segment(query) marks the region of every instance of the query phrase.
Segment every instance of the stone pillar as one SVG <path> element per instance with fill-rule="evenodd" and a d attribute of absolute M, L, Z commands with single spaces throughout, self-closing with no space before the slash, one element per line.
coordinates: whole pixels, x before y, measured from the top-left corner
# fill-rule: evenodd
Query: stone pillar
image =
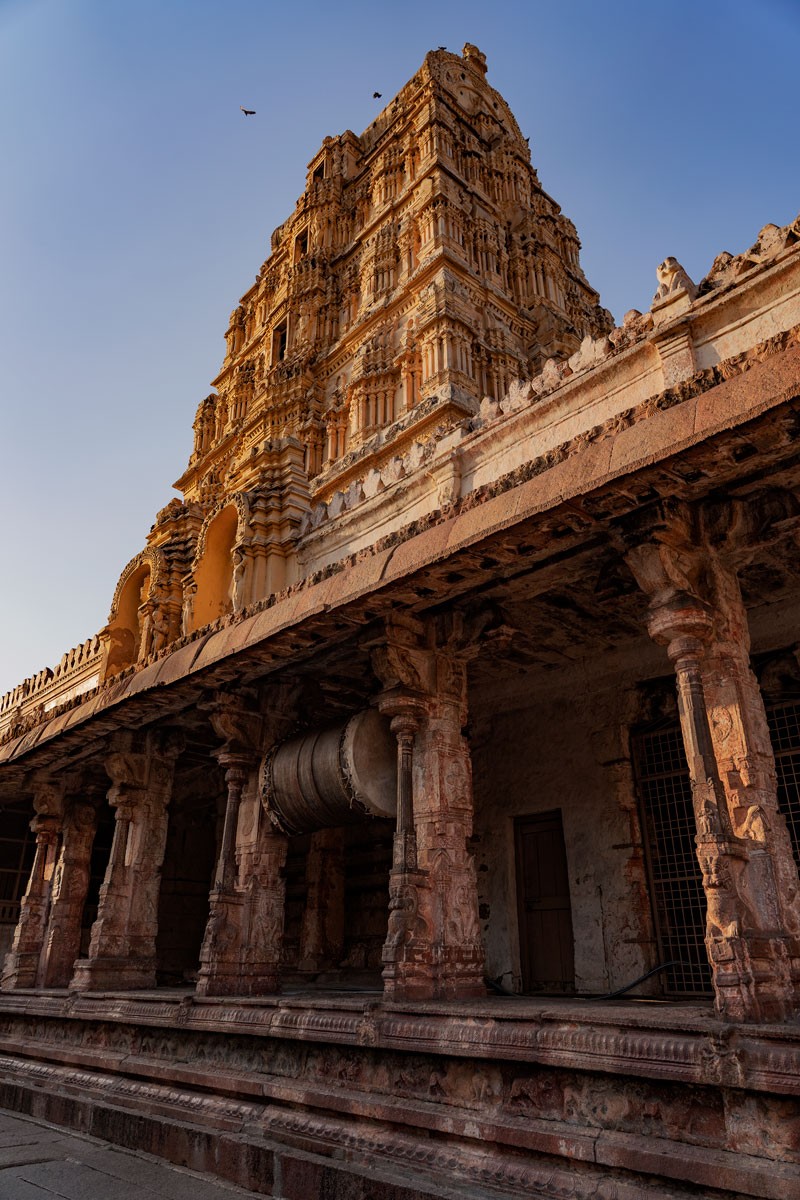
<path fill-rule="evenodd" d="M 64 790 L 61 785 L 44 782 L 36 787 L 33 803 L 35 814 L 30 826 L 36 837 L 35 856 L 25 894 L 21 901 L 20 914 L 11 949 L 5 959 L 2 977 L 2 990 L 13 990 L 37 987 L 39 980 L 39 966 L 46 933 L 50 908 L 53 878 L 63 818 Z"/>
<path fill-rule="evenodd" d="M 312 834 L 306 864 L 307 894 L 300 935 L 299 971 L 314 973 L 339 968 L 344 952 L 344 903 L 345 881 L 344 858 L 344 831 L 340 829 L 323 829 Z"/>
<path fill-rule="evenodd" d="M 665 644 L 676 673 L 681 727 L 690 772 L 697 829 L 696 844 L 707 904 L 706 945 L 712 970 L 717 1013 L 725 1019 L 740 1021 L 781 1021 L 800 1009 L 800 890 L 785 823 L 778 810 L 774 765 L 763 703 L 750 667 L 747 622 L 735 574 L 724 567 L 713 547 L 697 548 L 697 538 L 678 541 L 673 531 L 671 545 L 657 540 L 629 552 L 628 562 L 650 599 L 649 631 L 655 640 Z"/>
<path fill-rule="evenodd" d="M 414 743 L 424 710 L 414 697 L 396 693 L 382 698 L 381 711 L 392 717 L 391 728 L 398 741 L 397 821 L 393 842 L 393 854 L 389 885 L 389 912 L 387 936 L 382 952 L 384 989 L 387 995 L 398 997 L 429 996 L 432 992 L 431 967 L 433 959 L 432 924 L 426 874 L 418 869 L 413 797 L 413 761 Z"/>
<path fill-rule="evenodd" d="M 225 766 L 228 795 L 218 863 L 210 899 L 209 918 L 201 951 L 197 995 L 262 995 L 279 991 L 285 904 L 285 882 L 283 874 L 289 838 L 272 827 L 260 804 L 257 782 L 257 770 L 263 746 L 273 744 L 290 731 L 294 710 L 294 692 L 290 685 L 273 687 L 263 705 L 252 694 L 230 695 L 219 692 L 209 706 L 210 721 L 222 743 L 215 756 Z"/>
<path fill-rule="evenodd" d="M 156 986 L 156 936 L 161 872 L 166 844 L 168 815 L 175 761 L 182 745 L 174 735 L 153 731 L 138 740 L 131 734 L 119 735 L 104 765 L 113 783 L 107 798 L 115 810 L 116 822 L 108 867 L 100 892 L 98 916 L 92 928 L 88 958 L 77 962 L 71 986 L 77 990 L 151 988 Z"/>
<path fill-rule="evenodd" d="M 91 803 L 76 799 L 68 806 L 64 823 L 61 851 L 55 871 L 49 919 L 40 967 L 40 982 L 43 987 L 67 987 L 72 977 L 76 961 L 79 957 L 84 909 L 90 880 L 90 866 L 98 815 L 96 807 Z"/>
<path fill-rule="evenodd" d="M 217 756 L 220 762 L 227 767 L 225 774 L 227 797 L 219 854 L 215 874 L 215 888 L 223 892 L 232 891 L 238 875 L 235 851 L 242 791 L 248 778 L 248 759 L 220 752 Z"/>
<path fill-rule="evenodd" d="M 714 635 L 707 645 L 702 661 L 702 681 L 708 707 L 712 745 L 729 809 L 733 833 L 747 843 L 756 897 L 775 896 L 775 905 L 767 919 L 774 928 L 790 931 L 794 939 L 800 937 L 800 885 L 786 822 L 778 808 L 776 769 L 763 697 L 750 663 L 750 640 L 747 616 L 736 574 L 725 567 L 716 551 L 710 550 L 707 567 L 715 614 Z"/>
<path fill-rule="evenodd" d="M 249 849 L 243 849 L 240 858 L 240 878 L 245 897 L 243 929 L 244 933 L 240 972 L 240 995 L 268 995 L 281 991 L 281 969 L 285 914 L 285 882 L 284 871 L 288 847 L 288 837 L 272 827 L 261 806 L 259 795 L 254 788 L 252 796 L 252 819 L 254 839 Z"/>
<path fill-rule="evenodd" d="M 236 859 L 236 843 L 243 790 L 254 764 L 252 756 L 232 753 L 222 749 L 215 754 L 219 762 L 226 767 L 225 775 L 227 798 L 221 839 L 213 886 L 209 898 L 210 913 L 200 954 L 200 968 L 196 990 L 199 995 L 241 994 L 241 958 L 244 939 L 244 918 L 245 896 L 238 888 L 238 867 Z"/>
<path fill-rule="evenodd" d="M 468 745 L 462 731 L 466 721 L 466 664 L 474 650 L 459 621 L 446 619 L 424 626 L 410 618 L 387 621 L 387 640 L 373 652 L 374 666 L 386 689 L 378 700 L 381 711 L 391 716 L 398 741 L 398 826 L 394 844 L 389 927 L 383 958 L 386 993 L 401 998 L 467 997 L 485 994 L 483 950 L 480 937 L 475 867 L 467 844 L 472 832 L 473 809 L 471 764 Z"/>

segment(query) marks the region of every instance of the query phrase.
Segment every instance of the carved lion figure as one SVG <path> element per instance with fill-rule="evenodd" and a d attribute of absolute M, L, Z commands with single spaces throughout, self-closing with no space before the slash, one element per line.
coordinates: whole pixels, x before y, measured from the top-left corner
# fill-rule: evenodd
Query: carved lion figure
<path fill-rule="evenodd" d="M 655 303 L 678 291 L 687 291 L 693 299 L 696 294 L 696 287 L 682 266 L 675 257 L 669 256 L 656 268 L 656 272 L 659 286 L 655 294 L 653 303 Z"/>

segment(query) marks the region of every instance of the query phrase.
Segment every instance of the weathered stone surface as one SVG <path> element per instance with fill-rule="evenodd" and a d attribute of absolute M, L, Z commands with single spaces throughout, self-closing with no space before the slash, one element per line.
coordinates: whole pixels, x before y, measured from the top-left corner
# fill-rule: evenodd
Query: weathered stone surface
<path fill-rule="evenodd" d="M 366 1177 L 388 1186 L 392 1177 L 421 1195 L 448 1196 L 455 1182 L 511 1197 L 551 1188 L 548 1179 L 572 1180 L 573 1195 L 589 1197 L 601 1178 L 635 1197 L 631 1171 L 659 1181 L 657 1195 L 688 1195 L 681 1182 L 708 1187 L 710 1196 L 734 1193 L 781 1198 L 797 1177 L 797 1037 L 791 1029 L 764 1035 L 740 1026 L 728 1048 L 720 1038 L 724 1026 L 701 1013 L 599 1005 L 588 1025 L 575 1002 L 485 1001 L 390 1005 L 321 994 L 316 1000 L 289 997 L 257 1003 L 130 997 L 116 1005 L 115 1057 L 109 1057 L 107 997 L 5 997 L 0 1004 L 0 1098 L 33 1115 L 80 1127 L 124 1145 L 139 1146 L 199 1170 L 210 1170 L 269 1195 L 284 1195 L 287 1181 L 329 1179 L 333 1197 L 359 1194 Z M 732 1048 L 740 1066 L 736 1084 L 729 1071 Z M 765 1086 L 784 1093 L 779 1102 L 762 1091 Z M 373 1037 L 364 1039 L 364 1020 L 374 1026 Z M 342 1168 L 340 1147 L 347 1147 L 348 1167 Z M 37 1062 L 25 1061 L 35 1043 Z"/>
<path fill-rule="evenodd" d="M 800 759 L 800 568 L 800 230 L 766 226 L 746 255 L 721 255 L 699 288 L 667 257 L 650 313 L 629 312 L 616 330 L 580 271 L 576 231 L 540 186 L 512 114 L 486 81 L 485 56 L 469 44 L 460 56 L 437 50 L 367 131 L 324 140 L 293 215 L 273 234 L 272 252 L 230 320 L 223 368 L 196 414 L 191 464 L 116 587 L 106 628 L 0 702 L 0 943 L 8 947 L 0 999 L 0 1101 L 217 1174 L 268 1196 L 402 1200 L 463 1197 L 788 1197 L 797 1193 Z M 358 721 L 385 726 L 397 795 L 373 810 L 355 785 L 344 732 Z M 295 825 L 269 797 L 270 764 L 292 751 Z"/>

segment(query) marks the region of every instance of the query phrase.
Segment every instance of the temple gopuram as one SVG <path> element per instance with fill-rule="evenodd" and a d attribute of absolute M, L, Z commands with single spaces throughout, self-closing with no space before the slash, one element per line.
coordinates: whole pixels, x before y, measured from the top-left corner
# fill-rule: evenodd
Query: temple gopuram
<path fill-rule="evenodd" d="M 276 1200 L 639 1200 L 793 1200 L 800 1188 L 800 226 L 765 226 L 747 251 L 720 253 L 700 282 L 665 256 L 651 307 L 615 324 L 581 270 L 577 230 L 540 184 L 526 141 L 473 44 L 458 54 L 437 50 L 364 132 L 327 138 L 308 166 L 304 190 L 228 324 L 223 366 L 195 413 L 193 451 L 170 499 L 117 582 L 105 628 L 0 699 L 0 1105 L 205 1171 Z"/>

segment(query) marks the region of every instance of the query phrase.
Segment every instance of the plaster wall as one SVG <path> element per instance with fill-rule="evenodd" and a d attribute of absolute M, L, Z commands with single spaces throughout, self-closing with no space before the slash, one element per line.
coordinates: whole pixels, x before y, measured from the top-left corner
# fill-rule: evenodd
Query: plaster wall
<path fill-rule="evenodd" d="M 488 977 L 510 991 L 521 991 L 521 979 L 513 818 L 561 809 L 566 847 L 575 951 L 575 985 L 577 992 L 602 993 L 621 987 L 656 964 L 655 951 L 629 745 L 629 727 L 638 720 L 639 700 L 633 675 L 624 680 L 609 675 L 588 687 L 585 668 L 576 666 L 557 679 L 531 678 L 529 689 L 517 690 L 507 709 L 476 697 L 473 760 L 476 812 L 474 845 Z"/>

